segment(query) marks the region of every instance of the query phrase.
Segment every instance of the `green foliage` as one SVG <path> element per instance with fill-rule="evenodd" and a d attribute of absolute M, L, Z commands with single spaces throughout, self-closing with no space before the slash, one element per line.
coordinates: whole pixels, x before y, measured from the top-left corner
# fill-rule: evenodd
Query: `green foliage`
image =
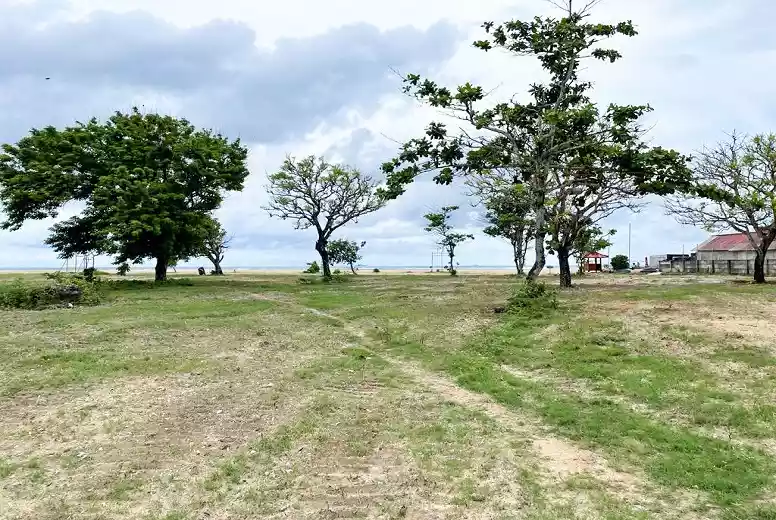
<path fill-rule="evenodd" d="M 547 286 L 546 284 L 529 279 L 524 281 L 507 301 L 507 310 L 514 313 L 526 313 L 528 314 L 541 313 L 557 309 L 558 305 L 558 294 L 556 290 Z"/>
<path fill-rule="evenodd" d="M 202 230 L 202 240 L 199 248 L 195 255 L 207 257 L 213 264 L 214 268 L 211 272 L 212 275 L 223 275 L 222 264 L 226 252 L 229 248 L 234 236 L 228 236 L 227 232 L 216 218 L 211 218 L 210 221 L 204 224 Z"/>
<path fill-rule="evenodd" d="M 312 262 L 307 264 L 308 265 L 307 269 L 304 270 L 303 273 L 310 274 L 316 274 L 320 273 L 321 270 L 319 265 L 316 260 Z"/>
<path fill-rule="evenodd" d="M 380 269 L 376 268 L 374 268 L 372 272 L 375 273 L 379 273 L 381 272 Z"/>
<path fill-rule="evenodd" d="M 349 266 L 354 275 L 355 273 L 355 265 L 362 259 L 361 252 L 366 243 L 365 240 L 359 243 L 345 239 L 339 239 L 328 242 L 327 249 L 330 261 L 334 264 L 345 264 Z"/>
<path fill-rule="evenodd" d="M 450 264 L 448 270 L 454 277 L 457 273 L 454 264 L 455 250 L 457 246 L 466 241 L 475 239 L 473 235 L 454 232 L 452 227 L 449 223 L 453 212 L 460 208 L 457 206 L 442 207 L 439 213 L 429 213 L 424 216 L 428 224 L 424 229 L 428 232 L 435 234 L 438 238 L 437 244 L 447 252 Z"/>
<path fill-rule="evenodd" d="M 298 161 L 289 155 L 278 172 L 270 175 L 267 190 L 270 200 L 265 208 L 271 216 L 293 221 L 296 229 L 314 228 L 318 235 L 315 246 L 316 250 L 321 255 L 321 268 L 325 277 L 331 276 L 328 244 L 332 234 L 343 226 L 383 207 L 386 201 L 377 191 L 378 184 L 370 177 L 351 167 L 331 164 L 320 158 L 309 156 Z"/>
<path fill-rule="evenodd" d="M 618 270 L 627 269 L 630 267 L 629 258 L 625 255 L 615 255 L 611 260 L 611 268 L 614 270 Z"/>
<path fill-rule="evenodd" d="M 0 308 L 38 310 L 70 304 L 75 305 L 98 305 L 101 300 L 100 281 L 96 279 L 88 280 L 83 276 L 74 274 L 57 272 L 57 273 L 46 274 L 47 282 L 26 282 L 21 278 L 9 284 L 0 285 Z"/>
<path fill-rule="evenodd" d="M 158 268 L 157 277 L 164 280 L 169 261 L 187 258 L 195 253 L 202 240 L 202 230 L 210 221 L 210 213 L 220 206 L 225 191 L 241 190 L 248 171 L 246 167 L 247 149 L 237 141 L 231 142 L 219 134 L 195 129 L 187 120 L 156 114 L 142 114 L 136 107 L 128 114 L 117 112 L 105 122 L 93 120 L 60 130 L 53 127 L 33 130 L 15 145 L 4 145 L 0 160 L 0 202 L 7 217 L 2 228 L 16 230 L 26 221 L 55 217 L 62 206 L 70 202 L 81 202 L 86 206 L 81 214 L 54 225 L 47 241 L 62 257 L 88 253 L 114 254 L 116 264 L 138 263 L 147 258 L 156 258 Z"/>
<path fill-rule="evenodd" d="M 129 271 L 130 271 L 130 267 L 128 263 L 127 262 L 123 262 L 117 266 L 117 275 L 122 276 L 126 276 Z"/>

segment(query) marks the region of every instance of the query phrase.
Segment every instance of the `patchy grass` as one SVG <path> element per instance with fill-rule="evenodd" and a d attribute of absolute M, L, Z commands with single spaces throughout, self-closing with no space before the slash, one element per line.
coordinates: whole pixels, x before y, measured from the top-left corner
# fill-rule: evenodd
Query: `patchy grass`
<path fill-rule="evenodd" d="M 96 307 L 39 311 L 0 311 L 0 416 L 0 501 L 2 518 L 130 518 L 175 520 L 201 518 L 515 518 L 546 519 L 717 518 L 721 519 L 772 518 L 776 412 L 776 339 L 761 332 L 772 330 L 773 288 L 677 277 L 602 277 L 583 279 L 581 289 L 560 294 L 559 308 L 495 315 L 492 308 L 504 305 L 516 286 L 513 276 L 363 276 L 332 283 L 300 283 L 298 276 L 243 275 L 180 280 L 162 284 L 128 278 L 109 284 L 104 303 Z M 720 315 L 742 326 L 721 325 Z"/>

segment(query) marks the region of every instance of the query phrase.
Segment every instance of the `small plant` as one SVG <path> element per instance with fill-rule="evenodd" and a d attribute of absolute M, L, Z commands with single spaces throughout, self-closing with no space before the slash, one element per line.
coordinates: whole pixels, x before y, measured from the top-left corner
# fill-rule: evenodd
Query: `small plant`
<path fill-rule="evenodd" d="M 339 269 L 335 269 L 332 274 L 333 276 L 337 276 L 342 275 L 342 271 Z"/>
<path fill-rule="evenodd" d="M 303 273 L 308 274 L 316 274 L 320 273 L 321 270 L 319 265 L 316 260 L 312 262 L 307 264 L 308 265 L 307 269 L 303 271 Z"/>
<path fill-rule="evenodd" d="M 375 268 L 371 271 L 374 273 L 379 273 L 381 272 L 380 269 L 376 268 Z"/>
<path fill-rule="evenodd" d="M 99 280 L 88 280 L 82 275 L 58 272 L 45 274 L 47 281 L 42 283 L 28 283 L 21 279 L 15 281 L 0 289 L 0 307 L 14 309 L 26 309 L 31 310 L 42 309 L 60 306 L 85 305 L 97 305 L 100 301 Z"/>
<path fill-rule="evenodd" d="M 507 308 L 510 312 L 527 313 L 532 313 L 553 310 L 558 308 L 558 297 L 556 290 L 547 286 L 542 282 L 538 282 L 531 280 L 526 280 L 508 300 L 507 304 Z"/>

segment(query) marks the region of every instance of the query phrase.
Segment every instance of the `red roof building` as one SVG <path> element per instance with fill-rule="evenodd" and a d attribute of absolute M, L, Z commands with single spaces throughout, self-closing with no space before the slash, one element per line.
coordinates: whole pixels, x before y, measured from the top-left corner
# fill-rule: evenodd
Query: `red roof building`
<path fill-rule="evenodd" d="M 754 249 L 746 233 L 731 233 L 713 236 L 698 246 L 697 250 L 698 260 L 742 260 L 754 258 Z M 776 250 L 776 240 L 771 246 L 769 251 Z"/>

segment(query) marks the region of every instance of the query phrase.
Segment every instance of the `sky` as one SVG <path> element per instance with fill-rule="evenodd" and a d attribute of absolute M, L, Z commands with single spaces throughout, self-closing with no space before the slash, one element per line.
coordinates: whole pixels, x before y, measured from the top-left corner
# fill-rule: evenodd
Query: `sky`
<path fill-rule="evenodd" d="M 288 0 L 273 3 L 237 0 L 0 0 L 0 143 L 15 143 L 33 127 L 66 125 L 138 106 L 143 110 L 173 114 L 242 141 L 248 146 L 250 175 L 242 192 L 229 194 L 217 217 L 235 237 L 224 266 L 300 266 L 316 258 L 312 232 L 294 230 L 290 223 L 270 218 L 264 210 L 266 175 L 278 169 L 285 156 L 324 155 L 329 161 L 347 163 L 380 180 L 380 164 L 394 156 L 401 142 L 420 135 L 427 124 L 444 116 L 402 94 L 399 74 L 414 72 L 451 87 L 469 81 L 493 91 L 494 100 L 524 96 L 529 84 L 541 76 L 534 60 L 474 49 L 471 42 L 482 37 L 481 23 L 552 14 L 555 10 L 546 0 L 372 0 Z M 648 118 L 650 143 L 690 153 L 720 140 L 733 130 L 746 133 L 775 131 L 776 100 L 771 93 L 776 75 L 776 34 L 771 32 L 776 6 L 771 0 L 649 0 L 602 0 L 593 13 L 602 23 L 632 19 L 640 33 L 638 37 L 612 42 L 625 56 L 615 64 L 587 63 L 583 75 L 595 83 L 594 101 L 652 105 L 654 111 Z M 388 207 L 343 229 L 339 236 L 366 242 L 364 265 L 428 266 L 435 246 L 433 238 L 423 231 L 423 214 L 445 205 L 460 205 L 454 224 L 477 238 L 459 248 L 460 265 L 510 265 L 509 243 L 481 234 L 480 213 L 461 185 L 439 186 L 422 177 Z M 632 259 L 690 249 L 705 239 L 706 232 L 674 223 L 655 197 L 638 215 L 623 211 L 609 218 L 605 227 L 618 230 L 610 254 L 628 254 L 628 224 Z M 0 267 L 58 267 L 62 262 L 43 243 L 53 220 L 30 222 L 16 232 L 0 231 Z M 65 207 L 59 218 L 77 213 L 79 207 Z M 204 260 L 192 259 L 188 265 L 208 265 Z M 99 258 L 96 264 L 108 266 L 111 258 Z"/>

